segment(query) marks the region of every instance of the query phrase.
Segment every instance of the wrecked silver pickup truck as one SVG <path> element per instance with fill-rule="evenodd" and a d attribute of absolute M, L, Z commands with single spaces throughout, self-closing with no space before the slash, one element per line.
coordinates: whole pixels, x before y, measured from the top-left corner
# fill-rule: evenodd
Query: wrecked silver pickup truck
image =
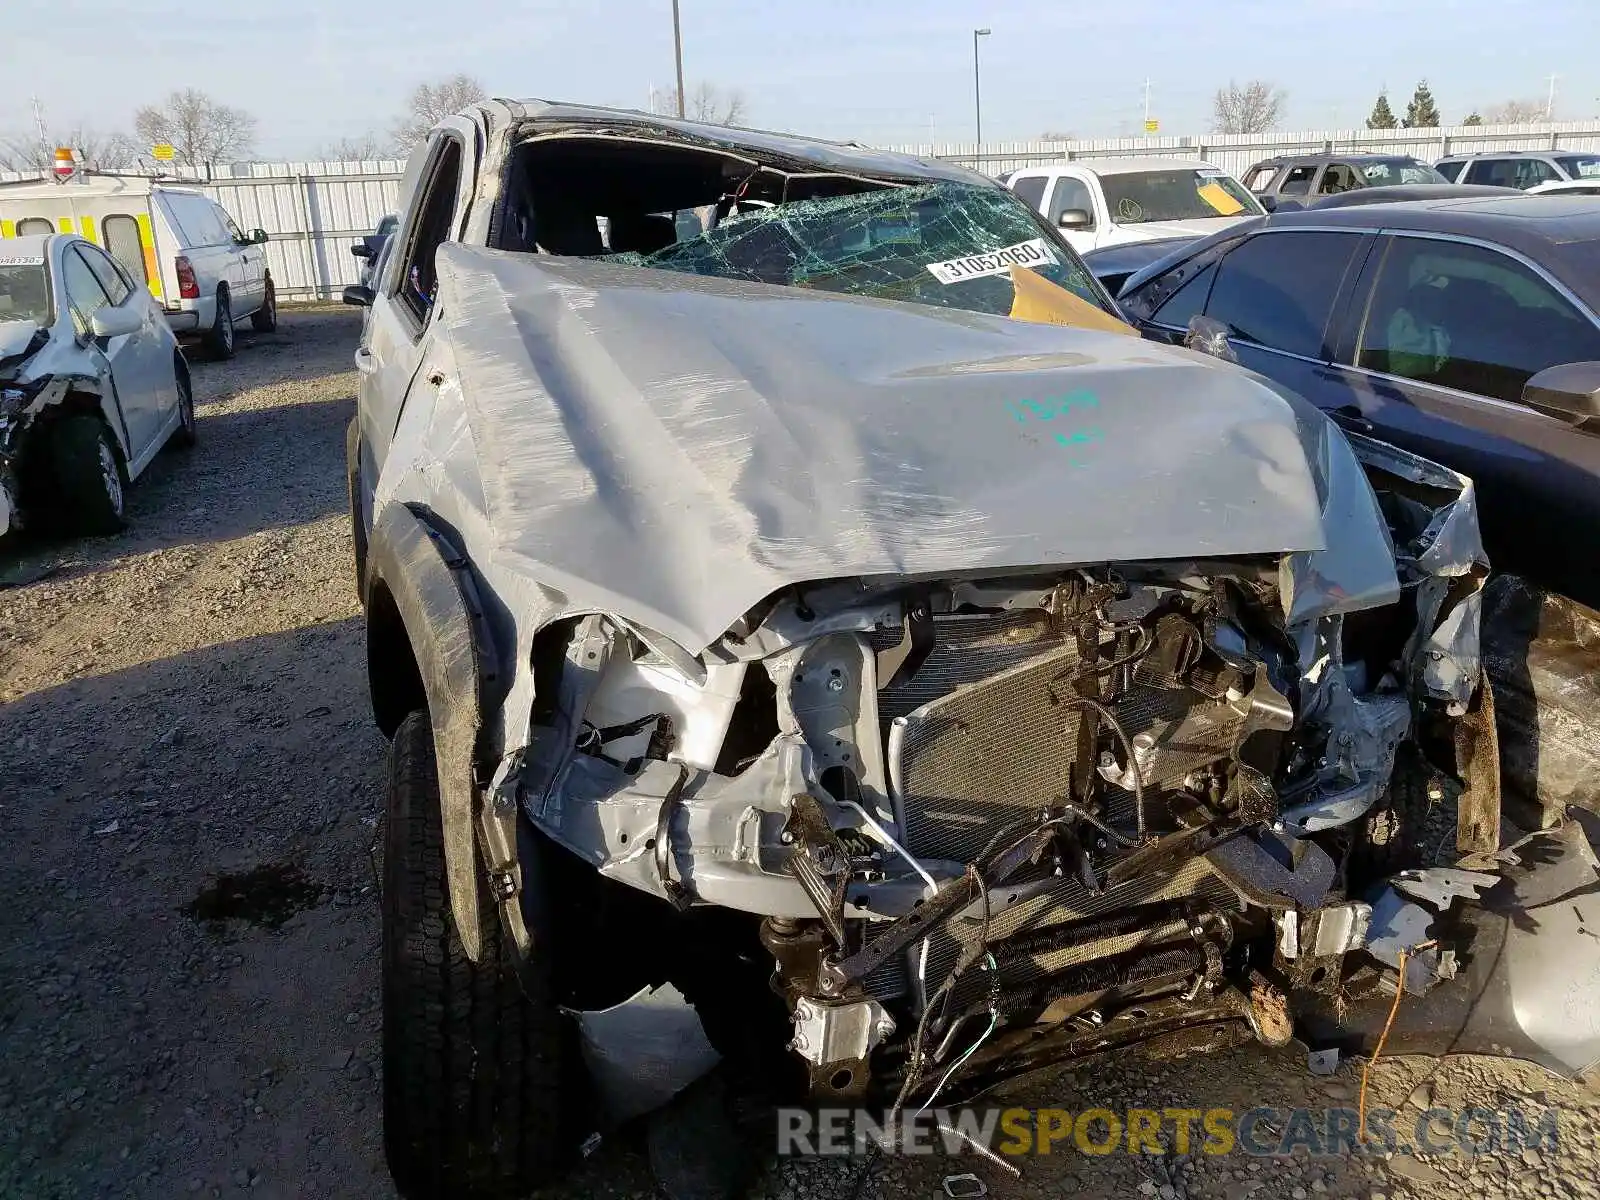
<path fill-rule="evenodd" d="M 363 387 L 349 438 L 351 510 L 375 715 L 392 744 L 384 887 L 385 1136 L 390 1167 L 406 1195 L 514 1195 L 554 1169 L 591 1094 L 613 1120 L 650 1110 L 715 1063 L 772 1098 L 902 1105 L 966 1099 L 1023 1070 L 1145 1041 L 1184 1053 L 1254 1038 L 1359 1048 L 1402 986 L 1437 1046 L 1496 1047 L 1574 1073 L 1600 1057 L 1594 1008 L 1537 1001 L 1591 987 L 1600 958 L 1566 918 L 1527 915 L 1596 879 L 1588 843 L 1569 826 L 1502 850 L 1495 732 L 1478 649 L 1484 563 L 1470 481 L 1382 444 L 1344 434 L 1296 396 L 1215 358 L 1138 341 L 1060 237 L 1000 186 L 963 170 L 850 147 L 577 107 L 494 101 L 443 123 L 408 166 L 396 247 L 375 287 L 346 293 L 372 310 L 358 355 Z M 1471 869 L 1436 867 L 1437 818 Z"/>

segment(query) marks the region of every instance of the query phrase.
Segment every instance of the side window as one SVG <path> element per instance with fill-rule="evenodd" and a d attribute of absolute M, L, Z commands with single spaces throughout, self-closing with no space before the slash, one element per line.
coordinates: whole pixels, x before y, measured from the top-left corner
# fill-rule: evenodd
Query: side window
<path fill-rule="evenodd" d="M 1442 161 L 1436 165 L 1435 170 L 1449 182 L 1456 182 L 1465 164 L 1461 161 Z"/>
<path fill-rule="evenodd" d="M 1242 181 L 1248 190 L 1258 193 L 1266 191 L 1270 186 L 1278 171 L 1277 164 L 1259 164 L 1251 169 Z"/>
<path fill-rule="evenodd" d="M 1468 169 L 1464 182 L 1474 184 L 1508 187 L 1516 186 L 1516 165 L 1514 161 L 1503 159 L 1480 159 L 1473 162 Z"/>
<path fill-rule="evenodd" d="M 91 315 L 111 303 L 98 279 L 86 261 L 70 246 L 62 255 L 62 273 L 64 289 L 73 314 L 75 326 L 80 335 L 89 333 Z"/>
<path fill-rule="evenodd" d="M 1043 211 L 1043 204 L 1045 188 L 1048 181 L 1048 176 L 1034 175 L 1016 179 L 1010 188 L 1016 195 L 1037 211 Z"/>
<path fill-rule="evenodd" d="M 1336 163 L 1328 166 L 1317 188 L 1318 194 L 1333 194 L 1348 191 L 1362 186 L 1353 169 L 1346 164 Z"/>
<path fill-rule="evenodd" d="M 82 256 L 96 276 L 112 305 L 121 305 L 132 292 L 132 285 L 115 263 L 95 246 L 79 245 L 73 248 Z"/>
<path fill-rule="evenodd" d="M 1278 190 L 1280 194 L 1295 195 L 1308 194 L 1314 177 L 1318 169 L 1314 164 L 1293 167 L 1287 173 Z"/>
<path fill-rule="evenodd" d="M 223 227 L 228 239 L 237 243 L 244 241 L 244 235 L 227 211 L 219 205 L 212 204 L 213 212 Z"/>
<path fill-rule="evenodd" d="M 1085 211 L 1090 215 L 1091 222 L 1085 229 L 1093 229 L 1095 211 L 1091 194 L 1087 184 L 1077 178 L 1062 176 L 1056 179 L 1050 198 L 1047 217 L 1051 224 L 1058 224 L 1063 212 L 1074 209 Z"/>
<path fill-rule="evenodd" d="M 454 138 L 446 136 L 441 143 L 438 155 L 418 198 L 416 223 L 401 266 L 401 285 L 398 293 L 420 323 L 426 321 L 436 296 L 437 284 L 436 252 L 441 244 L 450 238 L 461 171 L 461 152 L 459 144 Z"/>
<path fill-rule="evenodd" d="M 1527 159 L 1518 163 L 1517 180 L 1516 186 L 1524 190 L 1548 181 L 1560 179 L 1560 175 L 1550 163 L 1540 159 Z"/>
<path fill-rule="evenodd" d="M 20 219 L 16 227 L 17 236 L 49 235 L 56 231 L 50 219 L 35 217 Z"/>
<path fill-rule="evenodd" d="M 1152 318 L 1155 323 L 1173 328 L 1187 330 L 1190 321 L 1205 311 L 1207 298 L 1216 275 L 1216 263 L 1207 266 L 1178 288 L 1156 312 Z"/>
<path fill-rule="evenodd" d="M 1347 267 L 1363 235 L 1355 233 L 1308 231 L 1257 234 L 1221 261 L 1205 312 L 1226 324 L 1240 338 L 1271 349 L 1322 359 L 1326 326 Z"/>
<path fill-rule="evenodd" d="M 1503 253 L 1476 245 L 1411 237 L 1391 237 L 1367 309 L 1357 353 L 1357 366 L 1515 403 L 1527 379 L 1544 368 L 1569 362 L 1600 360 L 1600 330 L 1535 272 Z"/>
<path fill-rule="evenodd" d="M 140 285 L 148 283 L 145 259 L 135 218 L 128 215 L 110 215 L 102 221 L 102 230 L 107 248 L 113 256 Z"/>

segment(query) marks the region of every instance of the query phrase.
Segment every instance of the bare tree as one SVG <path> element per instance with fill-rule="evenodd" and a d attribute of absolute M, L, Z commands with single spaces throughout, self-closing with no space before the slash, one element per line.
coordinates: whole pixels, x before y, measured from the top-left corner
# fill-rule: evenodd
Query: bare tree
<path fill-rule="evenodd" d="M 1279 122 L 1286 99 L 1286 93 L 1274 84 L 1263 80 L 1252 80 L 1241 86 L 1230 80 L 1229 84 L 1216 92 L 1213 101 L 1213 124 L 1215 133 L 1262 133 L 1272 128 Z"/>
<path fill-rule="evenodd" d="M 731 126 L 739 124 L 748 116 L 746 99 L 740 91 L 731 89 L 725 92 L 708 82 L 702 81 L 687 92 L 684 113 L 687 119 L 705 123 Z M 665 115 L 677 115 L 677 88 L 669 88 L 654 94 L 654 112 Z"/>
<path fill-rule="evenodd" d="M 1536 122 L 1548 119 L 1546 105 L 1538 100 L 1517 100 L 1513 99 L 1480 110 L 1485 124 L 1511 124 Z"/>
<path fill-rule="evenodd" d="M 324 144 L 318 155 L 323 161 L 362 162 L 393 157 L 393 144 L 381 134 L 370 131 L 359 136 L 340 138 Z"/>
<path fill-rule="evenodd" d="M 254 144 L 257 122 L 255 117 L 243 110 L 219 103 L 204 92 L 192 88 L 173 92 L 162 105 L 141 107 L 134 116 L 135 133 L 148 145 L 165 143 L 173 146 L 176 160 L 196 171 L 204 164 L 230 161 L 249 151 Z"/>
<path fill-rule="evenodd" d="M 1046 141 L 1070 141 L 1075 140 L 1075 135 L 1070 132 L 1050 131 L 1047 130 L 1040 135 L 1039 140 Z"/>
<path fill-rule="evenodd" d="M 102 134 L 80 125 L 64 131 L 47 131 L 42 139 L 37 135 L 8 138 L 0 142 L 0 169 L 20 171 L 47 170 L 52 167 L 56 147 L 71 147 L 82 155 L 82 166 L 90 170 L 113 171 L 131 168 L 138 165 L 141 150 L 131 136 L 118 132 Z"/>
<path fill-rule="evenodd" d="M 406 153 L 425 140 L 430 130 L 442 119 L 486 98 L 486 91 L 476 79 L 463 73 L 459 73 L 436 84 L 420 83 L 409 96 L 407 112 L 397 121 L 392 130 L 392 140 L 399 151 Z"/>

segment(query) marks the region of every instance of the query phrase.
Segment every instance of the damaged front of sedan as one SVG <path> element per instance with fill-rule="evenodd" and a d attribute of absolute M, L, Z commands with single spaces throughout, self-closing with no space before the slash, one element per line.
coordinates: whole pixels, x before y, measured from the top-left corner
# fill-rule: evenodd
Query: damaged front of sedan
<path fill-rule="evenodd" d="M 394 737 L 385 866 L 386 1146 L 402 1191 L 482 1194 L 532 1185 L 560 1159 L 577 1097 L 592 1089 L 613 1120 L 655 1108 L 716 1063 L 777 1097 L 790 1080 L 815 1102 L 920 1105 L 972 1097 L 1019 1072 L 1141 1042 L 1185 1053 L 1251 1039 L 1357 1045 L 1367 1031 L 1337 1017 L 1406 992 L 1544 988 L 1600 962 L 1573 934 L 1516 979 L 1492 952 L 1485 897 L 1504 894 L 1516 864 L 1501 852 L 1497 750 L 1478 649 L 1484 562 L 1470 481 L 1392 447 L 1344 434 L 1299 398 L 1216 359 L 1128 338 L 1070 250 L 1002 191 L 944 169 L 840 147 L 615 114 L 489 106 L 431 142 L 403 226 L 412 259 L 429 209 L 428 164 L 471 138 L 488 147 L 457 237 L 438 244 L 402 404 L 351 426 L 352 496 L 376 715 Z M 713 224 L 662 248 L 623 246 L 550 248 L 536 230 L 512 246 L 522 150 L 558 158 L 566 140 L 590 163 L 632 159 L 653 214 L 706 205 Z M 1536 1006 L 1498 1000 L 1498 1043 L 1569 1072 L 1600 1058 L 1600 1030 L 1555 1033 Z M 600 192 L 565 211 L 628 225 Z M 1592 865 L 1569 836 L 1562 880 L 1575 889 Z M 396 298 L 418 277 L 399 255 L 380 287 Z M 1441 828 L 1476 870 L 1437 869 Z M 761 173 L 778 183 L 747 216 L 737 206 Z M 1457 1032 L 1478 1019 L 1477 991 L 1455 999 Z M 363 352 L 385 354 L 381 309 Z M 694 156 L 723 160 L 699 179 Z"/>

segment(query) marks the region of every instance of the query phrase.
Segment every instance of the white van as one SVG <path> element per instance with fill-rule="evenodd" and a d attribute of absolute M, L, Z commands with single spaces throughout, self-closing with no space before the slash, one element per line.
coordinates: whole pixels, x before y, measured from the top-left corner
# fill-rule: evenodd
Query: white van
<path fill-rule="evenodd" d="M 265 232 L 258 229 L 246 236 L 222 207 L 197 190 L 141 176 L 83 175 L 67 182 L 39 181 L 0 184 L 0 239 L 57 232 L 78 234 L 108 250 L 160 302 L 173 332 L 181 338 L 200 338 L 213 355 L 230 358 L 234 349 L 234 322 L 248 316 L 258 332 L 275 329 L 277 313 L 274 285 L 266 265 Z"/>

